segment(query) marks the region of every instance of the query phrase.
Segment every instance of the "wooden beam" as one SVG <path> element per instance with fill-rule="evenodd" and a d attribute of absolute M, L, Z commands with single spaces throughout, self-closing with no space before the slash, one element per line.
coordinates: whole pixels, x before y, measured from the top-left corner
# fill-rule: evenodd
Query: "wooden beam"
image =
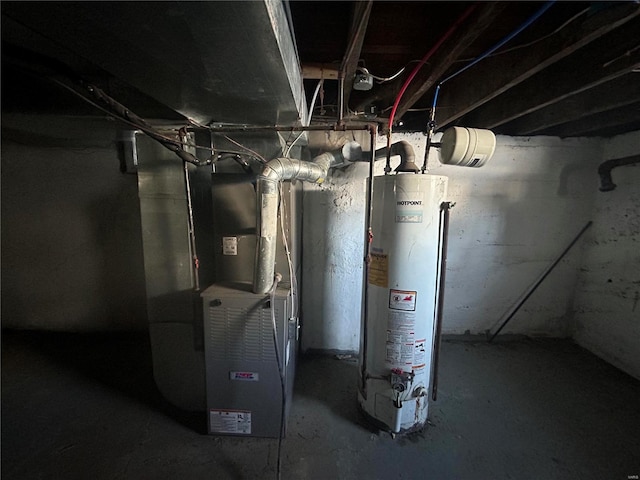
<path fill-rule="evenodd" d="M 563 59 L 589 44 L 627 23 L 640 15 L 640 7 L 630 4 L 610 7 L 600 12 L 569 25 L 557 33 L 529 47 L 490 57 L 444 85 L 440 94 L 439 103 L 441 115 L 436 118 L 441 128 L 500 95 L 546 68 Z"/>
<path fill-rule="evenodd" d="M 396 112 L 395 120 L 399 120 L 406 111 L 414 105 L 437 81 L 441 80 L 447 71 L 469 45 L 480 36 L 482 32 L 490 26 L 502 10 L 506 8 L 508 2 L 486 2 L 479 5 L 471 17 L 464 22 L 460 27 L 440 48 L 429 61 L 429 65 L 424 65 L 415 77 L 412 83 L 407 90 Z M 384 101 L 392 103 L 407 75 L 403 75 L 396 80 L 374 89 L 370 95 L 361 101 L 354 109 L 358 111 L 373 103 Z M 411 65 L 406 73 L 410 72 L 416 65 Z"/>
<path fill-rule="evenodd" d="M 563 61 L 555 64 L 504 93 L 490 103 L 479 108 L 464 117 L 465 124 L 485 128 L 493 128 L 595 87 L 621 76 L 640 66 L 640 40 L 636 34 L 640 29 L 640 18 L 639 16 L 605 37 L 590 48 L 581 49 Z"/>
<path fill-rule="evenodd" d="M 348 103 L 353 86 L 353 82 L 360 57 L 372 6 L 373 0 L 369 0 L 354 3 L 354 12 L 350 32 L 350 37 L 347 48 L 340 67 L 340 71 L 344 79 L 343 104 L 348 106 Z"/>
<path fill-rule="evenodd" d="M 302 75 L 304 79 L 314 79 L 321 80 L 319 79 L 337 80 L 339 76 L 339 67 L 334 64 L 308 63 L 303 65 L 302 66 Z"/>
<path fill-rule="evenodd" d="M 615 109 L 586 117 L 559 127 L 554 127 L 546 131 L 539 132 L 542 135 L 550 135 L 564 137 L 587 136 L 594 136 L 599 132 L 604 130 L 640 122 L 640 102 L 635 103 L 621 108 Z"/>
<path fill-rule="evenodd" d="M 399 120 L 406 111 L 412 107 L 433 86 L 443 78 L 445 74 L 462 54 L 484 31 L 490 27 L 499 15 L 507 7 L 507 2 L 488 2 L 480 4 L 469 18 L 442 45 L 429 61 L 429 67 L 423 66 L 407 89 L 398 107 L 395 118 Z"/>
<path fill-rule="evenodd" d="M 640 101 L 640 79 L 637 73 L 629 73 L 619 78 L 595 87 L 544 108 L 508 123 L 505 127 L 501 129 L 502 133 L 513 135 L 532 135 L 554 126 L 564 124 L 580 118 L 586 116 L 625 106 Z"/>

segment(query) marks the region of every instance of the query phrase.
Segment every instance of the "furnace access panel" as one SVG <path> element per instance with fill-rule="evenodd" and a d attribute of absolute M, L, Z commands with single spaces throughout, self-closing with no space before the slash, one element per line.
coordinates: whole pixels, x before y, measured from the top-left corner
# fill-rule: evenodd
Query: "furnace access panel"
<path fill-rule="evenodd" d="M 288 289 L 277 288 L 273 302 L 270 294 L 252 294 L 250 284 L 240 283 L 214 284 L 202 293 L 205 335 L 205 355 L 208 429 L 210 434 L 265 437 L 277 438 L 279 434 L 282 403 L 281 384 L 273 337 L 272 308 L 274 312 L 277 330 L 277 339 L 284 373 L 287 415 L 292 396 L 298 345 L 297 338 L 297 321 L 290 319 L 291 297 Z"/>

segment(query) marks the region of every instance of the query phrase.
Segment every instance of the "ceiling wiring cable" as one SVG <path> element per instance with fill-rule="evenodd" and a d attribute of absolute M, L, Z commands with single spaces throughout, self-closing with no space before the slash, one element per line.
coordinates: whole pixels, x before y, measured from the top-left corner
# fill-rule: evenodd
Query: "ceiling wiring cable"
<path fill-rule="evenodd" d="M 267 163 L 266 159 L 260 155 L 256 152 L 250 149 L 236 141 L 226 135 L 221 135 L 225 138 L 232 143 L 238 146 L 248 152 L 257 160 L 262 163 Z M 200 147 L 196 145 L 195 148 L 199 148 L 227 153 L 234 153 L 246 156 L 248 153 L 234 151 L 225 149 L 226 150 L 217 149 L 209 147 Z M 207 130 L 213 131 L 209 126 L 203 125 L 190 118 L 186 118 L 193 126 Z M 219 132 L 216 133 L 220 134 Z"/>
<path fill-rule="evenodd" d="M 473 4 L 465 10 L 461 16 L 453 23 L 445 33 L 432 47 L 424 56 L 409 75 L 402 86 L 394 102 L 388 123 L 388 131 L 391 132 L 394 118 L 399 104 L 402 97 L 406 91 L 409 85 L 413 80 L 421 68 L 440 47 L 455 31 L 464 20 L 474 11 L 478 4 Z"/>
<path fill-rule="evenodd" d="M 53 82 L 57 84 L 91 105 L 105 113 L 111 117 L 114 117 L 123 122 L 140 130 L 144 131 L 149 128 L 149 126 L 145 126 L 135 122 L 132 120 L 118 116 L 111 111 L 90 99 L 72 87 L 57 79 L 51 77 L 47 77 Z M 162 135 L 158 133 L 158 136 L 168 141 L 183 143 L 174 139 Z"/>
<path fill-rule="evenodd" d="M 264 157 L 253 150 L 245 146 L 228 136 L 227 135 L 218 133 L 230 142 L 243 149 L 252 154 L 257 159 L 262 163 L 266 164 L 268 162 L 267 161 Z"/>
<path fill-rule="evenodd" d="M 443 84 L 459 75 L 475 65 L 490 55 L 515 37 L 532 24 L 546 12 L 556 1 L 552 0 L 545 3 L 541 8 L 528 18 L 518 27 L 483 53 L 470 63 L 447 77 L 440 81 L 436 87 L 431 107 L 431 110 L 427 127 L 427 140 L 422 168 L 423 174 L 426 170 L 428 158 L 431 145 L 431 140 L 436 127 L 435 118 L 438 97 Z"/>
<path fill-rule="evenodd" d="M 506 49 L 495 52 L 487 56 L 486 58 L 490 58 L 507 53 L 531 46 L 553 36 L 561 31 L 578 18 L 586 13 L 591 10 L 591 7 L 587 7 L 574 15 L 553 31 L 547 34 L 529 42 Z M 455 63 L 471 61 L 475 59 L 469 58 L 467 59 L 461 59 L 456 61 Z"/>
<path fill-rule="evenodd" d="M 296 318 L 298 313 L 297 296 L 298 292 L 297 283 L 289 246 L 288 237 L 285 228 L 285 222 L 288 226 L 288 221 L 286 213 L 287 210 L 282 182 L 279 183 L 280 194 L 280 223 L 288 266 L 290 278 L 291 304 L 291 318 Z"/>
<path fill-rule="evenodd" d="M 365 67 L 358 67 L 357 70 L 361 71 L 361 72 L 371 76 L 373 79 L 377 80 L 379 84 L 385 83 L 394 80 L 404 72 L 407 66 L 403 66 L 399 71 L 392 75 L 388 77 L 382 77 L 371 74 L 369 70 Z"/>
<path fill-rule="evenodd" d="M 515 37 L 532 24 L 548 10 L 556 1 L 552 0 L 547 2 L 536 12 L 512 32 L 499 41 L 493 46 L 483 53 L 470 63 L 446 78 L 438 84 L 441 85 L 462 73 L 490 55 Z"/>
<path fill-rule="evenodd" d="M 212 152 L 212 158 L 202 161 L 193 156 L 187 152 L 183 152 L 190 156 L 188 162 L 200 166 L 210 165 L 216 155 L 232 154 L 244 156 L 250 156 L 245 152 L 211 147 L 199 145 L 166 136 L 161 133 L 145 121 L 140 117 L 134 114 L 128 109 L 114 100 L 96 86 L 91 85 L 87 85 L 87 90 L 95 92 L 104 100 L 108 99 L 115 104 L 120 106 L 127 115 L 123 116 L 97 103 L 64 82 L 52 77 L 46 77 L 51 81 L 55 83 L 101 111 L 114 118 L 139 130 L 167 146 L 164 142 L 170 143 L 173 146 L 184 146 Z M 251 155 L 260 161 L 260 157 L 255 157 L 256 153 L 251 150 Z M 189 119 L 190 122 L 201 128 L 206 128 L 196 123 Z M 170 149 L 175 152 L 173 148 Z"/>
<path fill-rule="evenodd" d="M 201 146 L 189 143 L 164 135 L 133 112 L 110 97 L 96 86 L 88 84 L 86 86 L 87 91 L 91 93 L 113 109 L 108 108 L 97 103 L 64 82 L 52 77 L 46 77 L 50 80 L 101 111 L 114 118 L 141 131 L 171 150 L 184 160 L 197 166 L 206 166 L 212 163 L 212 158 L 203 161 L 182 149 L 183 146 L 210 151 L 214 154 L 232 153 L 235 154 L 246 155 L 246 153 Z"/>
<path fill-rule="evenodd" d="M 314 91 L 308 110 L 308 117 L 306 122 L 304 122 L 304 126 L 309 126 L 312 118 L 315 104 L 318 94 L 322 87 L 325 79 L 320 79 Z M 283 153 L 285 157 L 289 157 L 291 150 L 297 141 L 303 136 L 305 132 L 301 131 L 293 141 L 286 149 Z"/>
<path fill-rule="evenodd" d="M 432 104 L 432 115 L 434 115 L 438 97 L 440 90 L 443 84 L 459 75 L 484 59 L 511 40 L 532 24 L 550 8 L 556 1 L 552 0 L 547 2 L 536 12 L 518 27 L 513 31 L 483 53 L 470 63 L 439 82 L 436 88 Z"/>

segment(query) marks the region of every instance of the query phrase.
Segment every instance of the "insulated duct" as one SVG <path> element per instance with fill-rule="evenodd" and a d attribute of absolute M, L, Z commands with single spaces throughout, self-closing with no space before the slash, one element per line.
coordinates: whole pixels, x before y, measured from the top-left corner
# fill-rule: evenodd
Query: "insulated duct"
<path fill-rule="evenodd" d="M 323 183 L 330 168 L 346 165 L 359 159 L 362 151 L 360 145 L 356 142 L 348 142 L 340 150 L 324 153 L 315 158 L 310 162 L 288 158 L 277 158 L 268 162 L 257 179 L 257 222 L 256 229 L 257 237 L 253 285 L 253 291 L 260 294 L 269 292 L 273 284 L 276 252 L 277 222 L 279 199 L 279 182 L 289 180 L 299 180 L 319 184 Z"/>

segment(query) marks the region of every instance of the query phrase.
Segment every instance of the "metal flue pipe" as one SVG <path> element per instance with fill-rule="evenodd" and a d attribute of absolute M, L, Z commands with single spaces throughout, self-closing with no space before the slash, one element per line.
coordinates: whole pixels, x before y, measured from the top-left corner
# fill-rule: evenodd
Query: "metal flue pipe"
<path fill-rule="evenodd" d="M 378 160 L 389 158 L 396 155 L 400 155 L 401 161 L 395 171 L 398 172 L 412 172 L 417 173 L 419 170 L 415 163 L 415 155 L 413 147 L 408 141 L 403 140 L 391 144 L 390 147 L 383 147 L 375 151 L 375 159 Z"/>
<path fill-rule="evenodd" d="M 257 223 L 256 227 L 257 238 L 254 269 L 253 288 L 254 293 L 267 293 L 273 284 L 275 265 L 277 234 L 277 220 L 279 200 L 278 188 L 279 182 L 289 180 L 299 180 L 319 184 L 323 183 L 327 175 L 329 168 L 340 166 L 358 160 L 362 153 L 361 146 L 356 142 L 348 142 L 338 151 L 322 153 L 311 162 L 288 158 L 277 158 L 268 162 L 257 179 Z"/>

